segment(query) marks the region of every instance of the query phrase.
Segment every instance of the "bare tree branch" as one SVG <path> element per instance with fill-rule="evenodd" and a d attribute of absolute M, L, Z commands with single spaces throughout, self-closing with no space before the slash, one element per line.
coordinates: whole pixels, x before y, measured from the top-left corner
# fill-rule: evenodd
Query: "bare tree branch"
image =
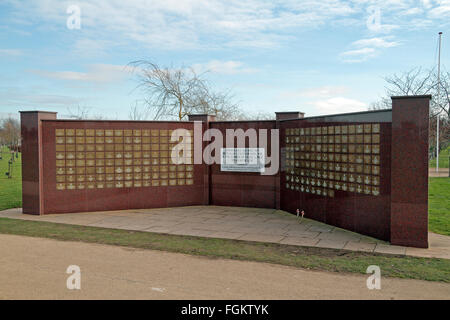
<path fill-rule="evenodd" d="M 214 115 L 219 119 L 228 119 L 240 111 L 237 103 L 233 102 L 233 97 L 231 93 L 227 91 L 223 92 L 217 92 L 213 90 L 206 80 L 202 77 L 204 73 L 199 75 L 191 68 L 164 68 L 150 61 L 144 60 L 138 60 L 129 64 L 137 74 L 138 86 L 145 94 L 144 100 L 148 110 L 148 114 L 152 114 L 155 120 L 162 119 L 176 119 L 180 121 L 186 118 L 189 114 L 200 113 L 206 113 Z M 131 113 L 134 112 L 132 107 Z"/>
<path fill-rule="evenodd" d="M 441 148 L 449 144 L 450 134 L 450 72 L 442 72 L 439 81 L 436 69 L 426 70 L 419 68 L 415 68 L 399 75 L 395 74 L 384 78 L 387 84 L 386 88 L 386 95 L 379 100 L 371 104 L 369 109 L 384 109 L 391 108 L 391 96 L 402 95 L 419 95 L 432 94 L 433 98 L 430 104 L 430 125 L 429 129 L 430 149 L 430 155 L 435 156 L 437 115 L 439 115 L 439 133 L 440 139 L 439 147 Z"/>
<path fill-rule="evenodd" d="M 147 107 L 145 105 L 144 107 L 140 106 L 139 105 L 138 101 L 135 101 L 134 106 L 133 104 L 130 108 L 129 115 L 129 119 L 137 121 L 138 120 L 147 120 L 149 117 L 149 111 Z"/>
<path fill-rule="evenodd" d="M 385 109 L 391 107 L 391 96 L 406 95 L 419 95 L 432 94 L 433 98 L 431 102 L 430 114 L 430 118 L 434 117 L 438 114 L 444 114 L 448 118 L 450 115 L 450 73 L 448 72 L 441 73 L 440 82 L 440 93 L 438 98 L 437 91 L 438 83 L 437 78 L 437 71 L 434 69 L 428 70 L 424 70 L 421 68 L 414 68 L 401 74 L 394 74 L 384 78 L 387 84 L 385 87 L 386 95 L 379 100 L 371 104 L 369 109 Z"/>

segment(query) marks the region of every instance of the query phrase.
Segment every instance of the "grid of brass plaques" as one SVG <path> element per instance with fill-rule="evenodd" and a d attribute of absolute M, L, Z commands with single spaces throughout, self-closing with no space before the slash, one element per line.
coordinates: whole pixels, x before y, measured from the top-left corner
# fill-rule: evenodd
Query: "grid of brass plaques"
<path fill-rule="evenodd" d="M 326 126 L 303 128 L 293 128 L 285 130 L 286 154 L 285 160 L 286 174 L 286 189 L 323 196 L 334 197 L 336 190 L 378 196 L 380 192 L 380 124 L 358 124 L 354 125 Z"/>
<path fill-rule="evenodd" d="M 161 129 L 139 130 L 70 129 L 55 129 L 56 141 L 56 190 L 93 189 L 102 189 L 106 188 L 176 186 L 193 185 L 194 181 L 193 151 L 193 131 L 190 129 L 190 137 L 184 137 L 180 138 L 181 143 L 185 144 L 186 155 L 179 151 L 178 161 L 173 162 L 171 157 L 172 149 L 178 142 L 171 142 L 170 138 L 173 130 Z M 184 160 L 184 164 L 176 164 L 182 159 Z"/>

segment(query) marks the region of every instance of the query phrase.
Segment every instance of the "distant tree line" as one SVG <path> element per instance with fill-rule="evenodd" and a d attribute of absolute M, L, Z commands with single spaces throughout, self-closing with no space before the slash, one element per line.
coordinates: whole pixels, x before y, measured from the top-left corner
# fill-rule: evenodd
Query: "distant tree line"
<path fill-rule="evenodd" d="M 15 150 L 19 148 L 20 144 L 20 121 L 12 117 L 8 117 L 0 120 L 0 145 L 4 146 L 5 145 L 9 147 L 10 149 Z"/>

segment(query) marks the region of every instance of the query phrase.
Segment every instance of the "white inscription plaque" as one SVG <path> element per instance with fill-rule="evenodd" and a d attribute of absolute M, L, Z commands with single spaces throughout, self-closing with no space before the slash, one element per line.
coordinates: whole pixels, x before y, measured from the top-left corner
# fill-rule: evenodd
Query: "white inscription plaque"
<path fill-rule="evenodd" d="M 236 172 L 264 172 L 265 162 L 265 148 L 221 148 L 221 171 Z"/>

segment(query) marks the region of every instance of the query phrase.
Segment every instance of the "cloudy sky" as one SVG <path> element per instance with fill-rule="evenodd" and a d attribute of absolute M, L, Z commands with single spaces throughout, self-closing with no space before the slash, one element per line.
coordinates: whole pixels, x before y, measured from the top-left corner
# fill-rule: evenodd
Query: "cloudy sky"
<path fill-rule="evenodd" d="M 429 68 L 437 63 L 437 31 L 443 31 L 442 65 L 450 66 L 450 0 L 345 1 L 341 0 L 270 0 L 126 0 L 65 1 L 55 0 L 0 0 L 0 117 L 21 110 L 41 110 L 56 111 L 63 116 L 68 114 L 68 109 L 79 105 L 92 108 L 91 113 L 114 119 L 126 119 L 131 105 L 143 98 L 142 92 L 135 90 L 137 82 L 125 65 L 134 60 L 149 59 L 163 66 L 185 67 L 191 66 L 200 71 L 208 70 L 207 76 L 217 89 L 231 89 L 244 110 L 253 113 L 297 110 L 305 112 L 307 116 L 364 110 L 384 93 L 384 76 L 418 67 Z M 80 29 L 77 24 L 78 8 L 80 12 Z"/>

